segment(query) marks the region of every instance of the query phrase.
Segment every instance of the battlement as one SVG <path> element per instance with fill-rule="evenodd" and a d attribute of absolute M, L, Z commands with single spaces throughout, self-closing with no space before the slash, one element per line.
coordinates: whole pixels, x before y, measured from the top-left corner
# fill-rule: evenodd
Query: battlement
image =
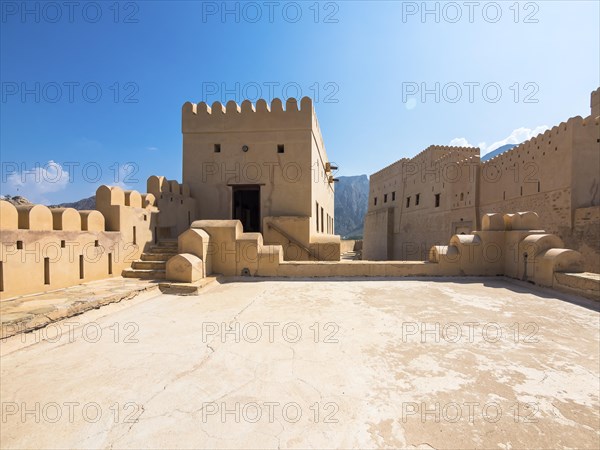
<path fill-rule="evenodd" d="M 590 106 L 591 108 L 591 116 L 592 118 L 596 118 L 600 116 L 600 88 L 599 88 L 594 91 L 591 94 Z"/>
<path fill-rule="evenodd" d="M 513 158 L 519 159 L 523 156 L 523 159 L 533 151 L 541 150 L 543 152 L 551 150 L 558 151 L 558 146 L 551 147 L 553 138 L 556 144 L 559 139 L 564 139 L 579 128 L 590 126 L 599 126 L 600 117 L 588 117 L 584 119 L 580 116 L 576 116 L 567 120 L 567 122 L 563 122 L 540 134 L 502 153 L 482 162 L 482 166 L 491 165 L 496 165 L 507 162 L 512 162 Z M 544 153 L 540 156 L 546 156 Z"/>
<path fill-rule="evenodd" d="M 259 99 L 254 106 L 249 100 L 243 101 L 240 107 L 235 101 L 228 101 L 225 106 L 220 101 L 213 102 L 211 106 L 204 102 L 197 103 L 187 102 L 182 106 L 182 133 L 189 133 L 235 131 L 253 131 L 277 128 L 282 129 L 311 129 L 313 125 L 314 110 L 312 100 L 308 97 L 303 97 L 300 102 L 300 106 L 295 98 L 289 98 L 285 103 L 285 110 L 282 100 L 278 98 L 273 99 L 270 105 L 263 99 Z"/>
<path fill-rule="evenodd" d="M 435 161 L 446 155 L 455 154 L 460 154 L 467 156 L 479 155 L 479 148 L 473 147 L 450 146 L 442 145 L 430 145 L 412 158 L 411 157 L 411 162 L 416 163 L 420 163 L 427 159 Z"/>
<path fill-rule="evenodd" d="M 143 208 L 147 209 L 155 206 L 155 202 L 154 195 L 146 194 L 141 194 L 135 190 L 129 190 L 125 191 L 117 186 L 113 186 L 101 185 L 96 192 L 96 206 L 99 211 L 108 206 L 124 206 L 136 208 Z"/>
<path fill-rule="evenodd" d="M 152 195 L 156 199 L 160 199 L 162 195 L 167 194 L 184 197 L 191 197 L 189 186 L 185 183 L 180 183 L 175 180 L 169 180 L 162 176 L 151 175 L 147 180 L 147 187 L 148 195 Z"/>
<path fill-rule="evenodd" d="M 374 181 L 377 178 L 383 178 L 392 175 L 392 172 L 401 171 L 402 165 L 410 160 L 409 158 L 403 158 L 394 162 L 374 173 L 370 175 L 370 179 Z"/>
<path fill-rule="evenodd" d="M 370 178 L 374 180 L 378 178 L 386 178 L 392 175 L 393 171 L 402 169 L 402 165 L 406 163 L 420 164 L 428 159 L 432 162 L 436 163 L 459 162 L 471 163 L 472 162 L 479 162 L 479 157 L 480 149 L 476 147 L 445 146 L 443 145 L 431 145 L 411 158 L 404 158 L 400 159 L 378 171 L 371 174 Z"/>
<path fill-rule="evenodd" d="M 39 204 L 15 206 L 7 201 L 0 200 L 0 230 L 60 231 L 105 231 L 104 218 L 100 212 L 96 211 L 79 211 L 72 208 L 48 208 L 47 206 Z"/>
<path fill-rule="evenodd" d="M 443 155 L 433 161 L 434 164 L 438 164 L 440 165 L 452 163 L 457 164 L 480 164 L 480 157 L 478 153 L 476 154 L 452 151 Z"/>

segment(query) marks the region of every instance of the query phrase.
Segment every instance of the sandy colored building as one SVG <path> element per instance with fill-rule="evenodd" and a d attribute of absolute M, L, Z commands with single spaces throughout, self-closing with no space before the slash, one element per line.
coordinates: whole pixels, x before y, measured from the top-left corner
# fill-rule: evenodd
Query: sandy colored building
<path fill-rule="evenodd" d="M 147 182 L 147 193 L 123 190 L 119 187 L 101 186 L 96 191 L 96 211 L 52 210 L 42 205 L 15 206 L 0 200 L 0 295 L 3 300 L 26 294 L 58 289 L 95 280 L 121 276 L 182 282 L 189 288 L 209 275 L 275 277 L 347 277 L 504 275 L 598 299 L 598 275 L 584 273 L 584 257 L 599 251 L 597 243 L 588 238 L 578 240 L 581 251 L 575 250 L 551 230 L 544 231 L 543 213 L 554 229 L 579 223 L 592 237 L 599 206 L 591 188 L 597 185 L 598 147 L 598 118 L 574 118 L 488 163 L 480 164 L 477 148 L 430 147 L 412 160 L 401 160 L 374 176 L 371 197 L 372 207 L 367 218 L 367 250 L 381 259 L 397 258 L 398 252 L 406 252 L 408 262 L 366 261 L 340 261 L 340 239 L 333 234 L 334 181 L 311 100 L 303 99 L 300 109 L 294 99 L 287 102 L 285 110 L 280 100 L 274 100 L 269 108 L 266 102 L 235 104 L 184 104 L 182 118 L 183 144 L 183 183 L 152 175 Z M 539 179 L 507 182 L 504 176 L 539 159 Z M 408 232 L 418 244 L 415 248 L 406 245 Z M 522 209 L 529 204 L 542 213 Z M 568 175 L 557 176 L 559 169 Z M 493 185 L 486 176 L 498 181 Z"/>
<path fill-rule="evenodd" d="M 288 260 L 323 260 L 338 261 L 340 257 L 340 238 L 334 235 L 334 180 L 312 101 L 304 97 L 299 106 L 295 99 L 288 100 L 284 108 L 280 99 L 274 99 L 270 106 L 262 99 L 254 105 L 247 101 L 240 106 L 231 101 L 226 106 L 216 102 L 212 105 L 185 103 L 182 112 L 183 153 L 183 183 L 152 175 L 147 182 L 147 193 L 125 191 L 118 187 L 100 186 L 96 191 L 96 211 L 77 211 L 73 209 L 50 209 L 43 205 L 16 206 L 0 200 L 0 295 L 2 299 L 14 296 L 57 289 L 95 280 L 117 276 L 165 279 L 168 259 L 174 258 L 173 265 L 180 261 L 178 240 L 196 220 L 232 221 L 254 246 L 255 255 L 264 244 L 270 252 L 269 258 Z M 234 254 L 238 249 L 235 238 L 222 241 Z M 244 270 L 250 272 L 251 264 L 239 266 L 238 275 Z M 223 250 L 210 248 L 213 253 Z"/>
<path fill-rule="evenodd" d="M 217 101 L 213 105 L 186 103 L 182 110 L 183 156 L 183 183 L 188 186 L 196 204 L 196 218 L 214 220 L 240 220 L 245 232 L 262 232 L 265 243 L 284 245 L 284 259 L 296 260 L 325 259 L 339 259 L 339 237 L 334 236 L 334 180 L 317 118 L 311 99 L 304 97 L 299 105 L 295 99 L 289 99 L 284 106 L 280 99 L 274 99 L 270 106 L 262 99 L 254 105 L 246 100 L 240 106 L 232 100 L 224 106 Z"/>
<path fill-rule="evenodd" d="M 577 249 L 584 257 L 586 271 L 600 272 L 600 175 L 598 169 L 600 165 L 600 89 L 591 93 L 591 114 L 584 118 L 577 116 L 487 161 L 481 161 L 478 148 L 430 146 L 413 158 L 403 158 L 370 176 L 369 208 L 365 221 L 363 258 L 373 260 L 425 260 L 432 246 L 446 243 L 454 234 L 468 234 L 481 228 L 481 218 L 487 213 L 513 211 L 537 211 L 544 229 L 559 236 L 568 248 Z"/>

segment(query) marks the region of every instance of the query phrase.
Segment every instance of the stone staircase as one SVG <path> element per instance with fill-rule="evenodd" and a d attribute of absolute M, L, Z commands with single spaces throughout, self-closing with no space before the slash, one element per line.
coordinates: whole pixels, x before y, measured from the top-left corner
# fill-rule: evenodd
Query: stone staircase
<path fill-rule="evenodd" d="M 151 247 L 146 252 L 142 253 L 140 259 L 133 261 L 131 269 L 124 269 L 122 273 L 122 277 L 129 278 L 152 279 L 165 279 L 166 269 L 166 262 L 172 257 L 178 254 L 178 243 L 176 239 L 171 240 L 163 240 Z"/>

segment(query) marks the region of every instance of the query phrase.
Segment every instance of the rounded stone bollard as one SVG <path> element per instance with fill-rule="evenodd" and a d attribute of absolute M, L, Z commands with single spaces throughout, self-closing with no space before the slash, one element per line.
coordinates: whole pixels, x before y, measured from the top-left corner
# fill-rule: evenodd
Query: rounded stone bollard
<path fill-rule="evenodd" d="M 166 268 L 166 280 L 190 283 L 203 279 L 203 261 L 196 256 L 188 253 L 182 253 L 174 256 L 167 261 Z"/>

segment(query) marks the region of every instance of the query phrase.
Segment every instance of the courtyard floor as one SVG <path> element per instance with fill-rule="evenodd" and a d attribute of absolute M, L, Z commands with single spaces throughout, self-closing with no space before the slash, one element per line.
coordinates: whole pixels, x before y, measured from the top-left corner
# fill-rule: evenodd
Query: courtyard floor
<path fill-rule="evenodd" d="M 155 292 L 93 310 L 5 340 L 0 344 L 1 448 L 500 448 L 600 448 L 600 318 L 596 304 L 500 278 L 449 279 L 323 280 L 281 280 L 214 282 L 196 296 L 174 296 Z"/>

